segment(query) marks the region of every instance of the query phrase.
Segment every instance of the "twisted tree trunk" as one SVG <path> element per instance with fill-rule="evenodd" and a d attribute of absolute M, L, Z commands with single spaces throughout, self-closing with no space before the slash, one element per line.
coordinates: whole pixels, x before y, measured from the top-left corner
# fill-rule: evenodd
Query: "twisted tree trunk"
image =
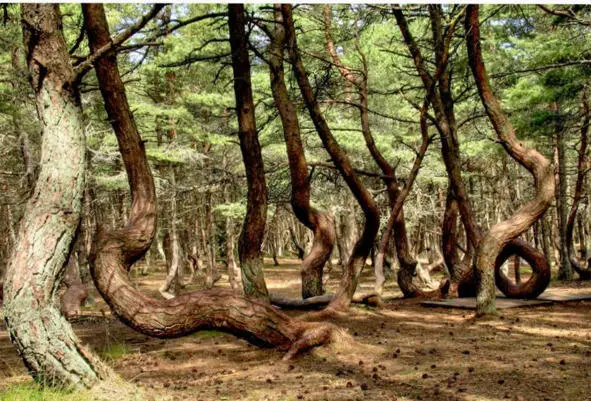
<path fill-rule="evenodd" d="M 254 299 L 235 295 L 231 290 L 209 290 L 186 293 L 169 300 L 153 299 L 141 293 L 129 281 L 127 273 L 133 264 L 147 251 L 154 237 L 156 225 L 156 197 L 154 184 L 142 140 L 134 123 L 114 54 L 110 54 L 96 62 L 95 67 L 106 110 L 115 132 L 126 169 L 131 190 L 132 203 L 129 221 L 124 228 L 111 232 L 103 232 L 95 241 L 90 260 L 93 277 L 97 288 L 115 314 L 125 323 L 136 330 L 147 335 L 164 338 L 183 336 L 199 330 L 213 329 L 228 332 L 258 345 L 272 346 L 287 350 L 288 358 L 308 348 L 329 342 L 335 333 L 334 325 L 304 322 L 292 319 L 269 305 Z M 109 41 L 108 27 L 103 8 L 101 4 L 85 4 L 83 10 L 91 49 L 99 48 Z M 230 5 L 231 15 L 242 14 L 242 5 Z"/>
<path fill-rule="evenodd" d="M 334 137 L 321 111 L 303 64 L 297 43 L 291 5 L 283 4 L 282 10 L 286 36 L 286 41 L 291 62 L 293 66 L 295 75 L 306 106 L 316 130 L 320 137 L 335 166 L 338 170 L 362 209 L 365 217 L 365 222 L 362 234 L 356 243 L 350 256 L 337 292 L 329 305 L 332 309 L 343 309 L 348 307 L 355 292 L 361 272 L 372 247 L 374 239 L 378 231 L 380 214 L 377 206 L 371 195 L 359 179 L 346 153 L 342 149 Z"/>
<path fill-rule="evenodd" d="M 268 51 L 269 57 L 270 74 L 273 97 L 281 119 L 286 143 L 291 179 L 291 205 L 298 220 L 313 232 L 314 238 L 311 250 L 302 261 L 301 266 L 302 288 L 302 298 L 306 298 L 323 295 L 323 268 L 332 253 L 335 241 L 335 226 L 334 221 L 328 213 L 320 211 L 312 207 L 310 203 L 310 194 L 311 188 L 308 176 L 308 169 L 300 134 L 300 129 L 295 106 L 290 99 L 285 82 L 283 60 L 285 45 L 285 30 L 283 24 L 283 17 L 279 6 L 275 6 L 275 23 Z"/>
<path fill-rule="evenodd" d="M 62 30 L 60 10 L 58 4 L 22 4 L 21 9 L 24 41 L 31 82 L 36 98 L 37 112 L 43 126 L 42 151 L 37 182 L 25 209 L 4 283 L 4 318 L 10 338 L 35 380 L 44 385 L 89 387 L 110 374 L 110 370 L 90 352 L 81 346 L 70 325 L 61 314 L 55 300 L 76 229 L 79 224 L 85 179 L 85 140 L 82 115 L 75 77 Z"/>
<path fill-rule="evenodd" d="M 418 289 L 412 282 L 417 262 L 411 254 L 406 231 L 403 204 L 408 192 L 404 189 L 400 190 L 395 173 L 395 169 L 384 157 L 377 147 L 370 129 L 368 101 L 368 81 L 369 69 L 367 59 L 359 44 L 359 34 L 355 32 L 355 47 L 362 61 L 362 71 L 355 70 L 343 63 L 336 50 L 331 31 L 331 18 L 329 5 L 325 5 L 323 10 L 324 18 L 325 46 L 328 53 L 343 79 L 349 84 L 356 88 L 359 96 L 359 109 L 362 133 L 367 147 L 372 157 L 385 176 L 383 180 L 387 191 L 391 216 L 385 230 L 382 235 L 379 248 L 374 260 L 374 270 L 376 278 L 375 292 L 381 296 L 386 279 L 384 269 L 384 260 L 390 240 L 391 234 L 393 233 L 400 268 L 398 276 L 401 289 L 406 296 L 411 297 L 418 294 Z M 426 145 L 422 146 L 418 157 L 421 161 L 427 149 Z M 415 177 L 409 177 L 406 186 L 410 189 Z M 400 198 L 400 206 L 396 205 Z"/>
<path fill-rule="evenodd" d="M 480 43 L 479 7 L 475 5 L 469 5 L 466 11 L 465 26 L 467 34 L 466 39 L 468 51 L 469 63 L 485 110 L 502 145 L 511 156 L 531 173 L 534 179 L 536 191 L 534 198 L 524 205 L 511 217 L 492 226 L 479 245 L 476 260 L 476 271 L 479 280 L 477 298 L 477 315 L 496 314 L 494 268 L 496 259 L 508 242 L 516 238 L 524 232 L 542 216 L 550 205 L 554 196 L 555 186 L 553 171 L 551 164 L 543 155 L 536 150 L 528 147 L 516 137 L 514 128 L 502 109 L 501 104 L 492 91 L 482 56 Z"/>

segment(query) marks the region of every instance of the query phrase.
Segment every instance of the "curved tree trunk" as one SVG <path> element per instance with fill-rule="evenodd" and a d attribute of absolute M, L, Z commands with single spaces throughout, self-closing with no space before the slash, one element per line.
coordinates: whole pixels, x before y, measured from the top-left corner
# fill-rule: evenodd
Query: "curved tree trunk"
<path fill-rule="evenodd" d="M 333 135 L 321 111 L 306 73 L 297 45 L 291 5 L 283 4 L 282 10 L 286 35 L 286 41 L 297 82 L 314 126 L 333 162 L 361 207 L 365 217 L 365 222 L 363 231 L 356 243 L 349 259 L 337 292 L 328 307 L 336 309 L 343 309 L 348 307 L 355 292 L 361 271 L 364 267 L 379 228 L 379 220 L 380 214 L 377 206 L 371 195 L 358 178 L 347 155 L 341 148 Z"/>
<path fill-rule="evenodd" d="M 500 103 L 492 91 L 482 56 L 480 44 L 479 8 L 476 4 L 467 7 L 465 23 L 469 62 L 483 105 L 496 133 L 505 149 L 513 158 L 530 172 L 534 178 L 536 190 L 534 198 L 523 206 L 511 217 L 492 226 L 479 245 L 476 260 L 476 270 L 479 281 L 477 297 L 477 315 L 496 314 L 495 297 L 494 267 L 497 258 L 506 244 L 524 232 L 537 220 L 542 216 L 550 205 L 554 196 L 555 186 L 553 171 L 551 164 L 542 154 L 517 139 L 513 126 L 503 111 Z"/>
<path fill-rule="evenodd" d="M 154 237 L 156 224 L 156 197 L 154 184 L 143 144 L 132 117 L 114 55 L 108 55 L 96 62 L 95 67 L 106 109 L 115 131 L 128 176 L 132 198 L 132 204 L 128 224 L 118 231 L 102 233 L 95 242 L 90 260 L 93 277 L 98 290 L 116 315 L 125 323 L 136 330 L 147 335 L 165 338 L 183 336 L 199 330 L 212 329 L 228 332 L 256 344 L 277 347 L 288 350 L 286 357 L 290 357 L 301 351 L 330 341 L 335 331 L 331 325 L 298 321 L 278 311 L 268 304 L 254 299 L 238 296 L 230 290 L 210 290 L 187 293 L 169 300 L 152 299 L 138 291 L 129 281 L 127 273 L 132 265 L 147 251 Z M 96 49 L 109 41 L 108 28 L 102 4 L 85 4 L 83 10 L 91 49 Z M 230 14 L 243 13 L 241 5 L 230 5 Z"/>
<path fill-rule="evenodd" d="M 85 168 L 85 140 L 81 109 L 73 70 L 61 27 L 61 17 L 58 4 L 22 4 L 21 10 L 25 46 L 32 87 L 35 93 L 38 114 L 43 126 L 42 153 L 38 178 L 33 192 L 26 206 L 4 283 L 4 317 L 10 338 L 35 380 L 44 385 L 89 387 L 109 375 L 110 370 L 91 353 L 81 346 L 71 327 L 54 303 L 74 234 L 79 223 L 83 197 Z"/>
<path fill-rule="evenodd" d="M 384 157 L 376 145 L 369 124 L 368 93 L 367 82 L 369 70 L 366 57 L 359 44 L 359 36 L 357 31 L 355 35 L 355 47 L 362 61 L 363 70 L 356 72 L 343 63 L 336 50 L 331 31 L 331 18 L 329 5 L 324 5 L 323 13 L 324 17 L 325 45 L 327 51 L 340 74 L 348 83 L 356 88 L 359 96 L 359 109 L 362 133 L 367 147 L 372 157 L 386 178 L 383 180 L 388 194 L 389 206 L 393 214 L 398 197 L 403 197 L 402 203 L 397 214 L 392 216 L 392 221 L 383 232 L 378 251 L 374 261 L 374 270 L 376 278 L 375 292 L 380 296 L 383 292 L 386 276 L 384 270 L 384 258 L 388 248 L 391 234 L 393 233 L 400 267 L 399 274 L 406 277 L 398 283 L 402 283 L 401 289 L 406 296 L 413 296 L 416 292 L 407 289 L 411 284 L 417 262 L 411 255 L 405 226 L 403 203 L 406 195 L 404 190 L 400 190 L 395 174 L 395 169 Z M 413 178 L 408 181 L 412 182 Z"/>
<path fill-rule="evenodd" d="M 252 93 L 247 39 L 245 30 L 246 20 L 243 7 L 236 5 L 230 5 L 228 14 L 229 18 L 230 42 L 232 53 L 232 66 L 234 74 L 234 87 L 239 128 L 239 135 L 240 145 L 245 166 L 248 189 L 246 214 L 239 240 L 238 248 L 243 287 L 245 295 L 264 300 L 268 300 L 268 294 L 262 269 L 263 265 L 261 250 L 266 223 L 267 205 L 267 192 L 263 161 L 256 126 Z"/>
<path fill-rule="evenodd" d="M 462 287 L 462 292 L 474 282 L 470 280 L 472 268 L 471 253 L 467 253 L 460 262 L 455 249 L 457 242 L 457 236 L 452 233 L 446 233 L 447 225 L 454 224 L 458 213 L 463 224 L 470 246 L 474 248 L 478 246 L 481 236 L 465 186 L 461 173 L 461 162 L 454 108 L 454 102 L 451 90 L 451 76 L 448 68 L 449 50 L 455 27 L 463 13 L 458 13 L 444 34 L 442 27 L 441 5 L 430 5 L 429 10 L 437 70 L 434 75 L 430 75 L 422 55 L 421 50 L 410 31 L 405 16 L 400 8 L 394 6 L 393 11 L 399 27 L 427 94 L 427 98 L 433 106 L 435 117 L 435 125 L 439 133 L 442 149 L 442 155 L 449 180 L 448 197 L 453 195 L 453 209 L 445 209 L 449 213 L 444 215 L 443 224 L 444 237 L 443 247 L 444 257 L 452 274 L 451 283 L 451 293 L 455 294 Z"/>
<path fill-rule="evenodd" d="M 298 220 L 313 232 L 314 238 L 311 250 L 303 260 L 301 266 L 302 288 L 302 298 L 306 298 L 323 295 L 323 283 L 322 279 L 324 266 L 332 253 L 336 237 L 334 221 L 328 213 L 319 211 L 310 205 L 310 185 L 305 154 L 300 135 L 300 129 L 296 109 L 289 96 L 285 82 L 283 60 L 285 45 L 285 34 L 281 9 L 276 5 L 274 31 L 271 36 L 271 42 L 268 49 L 272 94 L 282 122 L 284 135 L 286 143 L 291 179 L 291 205 Z"/>
<path fill-rule="evenodd" d="M 574 245 L 573 236 L 574 228 L 578 210 L 579 204 L 583 196 L 583 188 L 587 167 L 586 156 L 588 141 L 588 133 L 590 121 L 590 114 L 587 91 L 585 87 L 582 97 L 582 105 L 584 118 L 580 138 L 580 145 L 578 153 L 577 172 L 577 177 L 575 186 L 574 197 L 567 221 L 566 232 L 566 241 L 568 248 L 568 253 L 571 265 L 581 279 L 591 280 L 591 270 L 586 266 L 582 266 L 577 257 Z M 583 229 L 582 224 L 579 224 L 579 235 L 582 240 L 584 239 Z M 581 247 L 584 247 L 584 242 L 581 240 Z"/>

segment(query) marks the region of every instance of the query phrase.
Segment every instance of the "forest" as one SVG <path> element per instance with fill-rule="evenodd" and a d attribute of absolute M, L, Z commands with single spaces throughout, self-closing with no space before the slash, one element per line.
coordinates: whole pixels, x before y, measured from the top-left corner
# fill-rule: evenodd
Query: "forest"
<path fill-rule="evenodd" d="M 460 401 L 591 400 L 591 190 L 589 137 L 591 82 L 591 7 L 587 5 L 481 4 L 263 4 L 5 3 L 0 5 L 0 337 L 0 401 L 175 400 L 456 400 Z"/>

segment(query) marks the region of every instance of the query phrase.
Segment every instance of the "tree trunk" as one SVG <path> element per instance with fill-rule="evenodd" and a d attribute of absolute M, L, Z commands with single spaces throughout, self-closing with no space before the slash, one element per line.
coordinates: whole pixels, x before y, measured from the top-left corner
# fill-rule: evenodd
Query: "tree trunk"
<path fill-rule="evenodd" d="M 54 303 L 74 234 L 79 223 L 83 196 L 85 169 L 85 140 L 81 109 L 73 70 L 61 27 L 61 17 L 58 4 L 22 4 L 21 11 L 25 46 L 32 87 L 35 93 L 38 115 L 43 125 L 42 152 L 38 177 L 34 190 L 28 202 L 19 228 L 16 245 L 8 268 L 4 285 L 4 317 L 10 338 L 35 380 L 44 385 L 89 387 L 109 375 L 110 370 L 91 353 L 83 347 Z"/>
<path fill-rule="evenodd" d="M 227 216 L 225 221 L 226 241 L 226 263 L 230 286 L 232 289 L 236 289 L 238 285 L 236 277 L 240 275 L 239 269 L 236 263 L 234 252 L 235 252 L 234 246 L 235 236 L 234 223 L 233 219 L 229 216 Z M 228 204 L 232 201 L 231 192 L 231 187 L 227 185 L 224 192 L 225 194 L 225 200 Z"/>
<path fill-rule="evenodd" d="M 319 211 L 310 205 L 310 194 L 311 188 L 308 176 L 307 164 L 300 134 L 300 129 L 295 106 L 290 99 L 285 82 L 283 62 L 283 57 L 285 45 L 285 32 L 283 24 L 283 17 L 279 6 L 275 6 L 275 25 L 268 51 L 269 59 L 271 85 L 274 101 L 281 118 L 289 162 L 291 181 L 291 205 L 298 220 L 313 232 L 314 236 L 312 248 L 302 261 L 301 267 L 302 289 L 302 298 L 306 298 L 323 295 L 323 269 L 333 250 L 336 235 L 334 224 L 328 213 Z"/>
<path fill-rule="evenodd" d="M 365 265 L 366 260 L 373 245 L 374 239 L 378 231 L 380 214 L 377 206 L 371 195 L 358 178 L 347 155 L 340 147 L 333 135 L 321 111 L 306 73 L 297 45 L 291 5 L 282 5 L 282 9 L 288 50 L 298 84 L 311 119 L 331 159 L 352 192 L 363 211 L 365 218 L 365 222 L 362 234 L 356 243 L 347 264 L 342 280 L 336 293 L 329 306 L 334 309 L 343 309 L 348 307 L 355 292 L 360 274 Z"/>
<path fill-rule="evenodd" d="M 479 245 L 476 262 L 476 269 L 479 281 L 477 297 L 477 315 L 496 314 L 494 269 L 497 258 L 507 243 L 516 238 L 528 229 L 537 220 L 543 215 L 550 205 L 554 196 L 555 186 L 552 166 L 546 158 L 533 148 L 529 148 L 522 142 L 517 139 L 513 126 L 503 111 L 500 103 L 494 94 L 490 85 L 481 52 L 480 41 L 479 8 L 476 4 L 467 7 L 465 23 L 469 62 L 483 105 L 496 133 L 505 149 L 513 158 L 530 172 L 534 178 L 536 191 L 533 199 L 524 205 L 511 217 L 492 226 Z"/>
<path fill-rule="evenodd" d="M 167 299 L 173 298 L 179 294 L 181 285 L 181 277 L 179 273 L 181 261 L 181 251 L 179 243 L 179 231 L 177 227 L 177 223 L 176 176 L 174 167 L 170 166 L 171 197 L 170 208 L 170 221 L 169 230 L 163 240 L 163 245 L 166 257 L 167 273 L 165 281 L 159 289 L 160 294 Z"/>
<path fill-rule="evenodd" d="M 570 280 L 573 276 L 573 270 L 570 262 L 569 247 L 572 242 L 572 226 L 571 228 L 570 241 L 568 241 L 567 234 L 568 227 L 567 194 L 567 189 L 566 152 L 566 133 L 558 119 L 560 121 L 559 106 L 555 104 L 555 117 L 557 121 L 556 126 L 555 141 L 557 150 L 558 168 L 558 172 L 557 176 L 558 180 L 558 191 L 556 191 L 556 201 L 558 217 L 559 246 L 560 256 L 560 262 L 557 279 L 562 280 Z"/>
<path fill-rule="evenodd" d="M 76 316 L 80 314 L 82 305 L 85 302 L 89 295 L 88 289 L 81 279 L 79 257 L 80 248 L 78 245 L 82 242 L 81 233 L 79 230 L 73 241 L 73 246 L 68 257 L 62 283 L 61 307 L 60 310 L 67 318 Z"/>
<path fill-rule="evenodd" d="M 235 295 L 231 290 L 210 290 L 187 293 L 169 300 L 151 299 L 139 291 L 128 281 L 127 271 L 148 249 L 154 237 L 156 221 L 156 197 L 154 183 L 141 138 L 133 121 L 114 55 L 109 54 L 94 64 L 106 109 L 115 131 L 128 176 L 131 191 L 132 203 L 128 225 L 115 232 L 103 232 L 97 239 L 90 259 L 93 276 L 97 288 L 116 315 L 129 326 L 147 335 L 165 338 L 182 336 L 201 330 L 214 329 L 228 332 L 256 344 L 279 347 L 288 350 L 286 357 L 291 357 L 303 350 L 331 341 L 335 334 L 334 326 L 320 323 L 308 323 L 292 319 L 269 305 L 256 300 Z M 85 4 L 83 9 L 91 51 L 109 42 L 108 28 L 102 4 Z M 244 11 L 242 5 L 230 5 L 232 21 Z"/>
<path fill-rule="evenodd" d="M 256 127 L 254 106 L 252 94 L 247 37 L 245 32 L 246 18 L 243 6 L 235 5 L 230 5 L 228 9 L 230 37 L 230 44 L 232 52 L 232 67 L 234 75 L 234 88 L 239 129 L 239 140 L 246 172 L 248 190 L 247 197 L 247 210 L 242 230 L 239 239 L 238 250 L 241 269 L 243 288 L 246 296 L 268 301 L 268 291 L 264 280 L 261 248 L 266 224 L 267 204 L 267 192 L 262 155 Z"/>
<path fill-rule="evenodd" d="M 566 225 L 565 238 L 570 263 L 581 279 L 591 279 L 591 271 L 586 266 L 582 265 L 578 261 L 574 244 L 573 234 L 575 222 L 577 215 L 579 204 L 583 196 L 583 187 L 585 179 L 587 166 L 587 159 L 588 131 L 591 118 L 586 87 L 583 92 L 582 101 L 582 105 L 584 118 L 580 138 L 580 145 L 578 153 L 577 172 L 577 176 L 574 193 L 573 201 Z M 583 219 L 579 219 L 579 233 L 581 249 L 586 249 L 585 245 L 582 220 Z M 583 254 L 583 260 L 586 260 Z"/>

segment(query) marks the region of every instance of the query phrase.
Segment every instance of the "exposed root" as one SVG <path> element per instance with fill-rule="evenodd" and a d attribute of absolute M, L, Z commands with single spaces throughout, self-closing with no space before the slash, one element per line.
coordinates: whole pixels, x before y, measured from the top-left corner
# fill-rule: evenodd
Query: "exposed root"
<path fill-rule="evenodd" d="M 321 323 L 314 323 L 304 322 L 302 325 L 302 330 L 299 334 L 298 338 L 292 343 L 288 351 L 283 358 L 284 361 L 290 360 L 299 354 L 312 348 L 332 343 L 334 341 L 341 340 L 348 335 L 342 330 L 331 324 Z"/>

